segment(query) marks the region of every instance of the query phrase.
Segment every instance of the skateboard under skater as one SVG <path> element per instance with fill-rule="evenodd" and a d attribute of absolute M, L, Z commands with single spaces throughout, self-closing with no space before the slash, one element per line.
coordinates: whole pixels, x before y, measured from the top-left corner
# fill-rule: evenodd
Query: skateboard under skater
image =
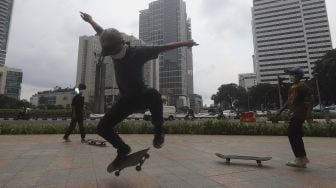
<path fill-rule="evenodd" d="M 131 154 L 127 155 L 125 159 L 119 164 L 114 167 L 113 168 L 112 163 L 109 164 L 107 168 L 107 171 L 110 173 L 115 172 L 115 176 L 119 176 L 121 171 L 125 168 L 135 166 L 137 167 L 135 168 L 137 171 L 141 171 L 143 165 L 146 159 L 147 159 L 151 156 L 148 153 L 148 152 L 150 148 L 146 148 L 148 149 L 141 150 Z"/>
<path fill-rule="evenodd" d="M 91 139 L 87 139 L 86 142 L 87 144 L 92 145 L 104 147 L 106 146 L 106 141 L 100 140 Z"/>
<path fill-rule="evenodd" d="M 222 155 L 224 154 L 215 153 L 215 155 L 221 158 L 226 159 L 226 164 L 230 164 L 230 160 L 232 159 L 249 160 L 255 160 L 257 163 L 258 167 L 262 167 L 262 165 L 261 161 L 267 161 L 273 158 L 271 157 L 265 157 L 249 156 L 232 155 Z"/>

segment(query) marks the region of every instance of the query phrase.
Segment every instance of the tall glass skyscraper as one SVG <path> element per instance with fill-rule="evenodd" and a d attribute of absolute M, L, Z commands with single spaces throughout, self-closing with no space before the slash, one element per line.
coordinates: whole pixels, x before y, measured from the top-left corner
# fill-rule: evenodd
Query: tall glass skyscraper
<path fill-rule="evenodd" d="M 6 58 L 7 44 L 9 32 L 10 24 L 11 17 L 14 0 L 1 0 L 0 3 L 0 66 L 4 66 Z"/>
<path fill-rule="evenodd" d="M 254 67 L 258 83 L 269 83 L 273 84 L 277 82 L 277 76 L 284 74 L 284 69 L 292 67 L 300 67 L 304 69 L 306 78 L 312 77 L 312 72 L 316 61 L 322 57 L 327 51 L 332 49 L 331 39 L 325 1 L 326 0 L 253 0 L 253 6 L 252 10 L 253 18 L 254 56 Z"/>
<path fill-rule="evenodd" d="M 182 0 L 158 0 L 150 3 L 148 9 L 140 11 L 139 20 L 139 38 L 148 44 L 159 45 L 172 42 L 183 41 L 189 40 L 192 38 L 191 33 L 191 21 L 187 18 L 186 7 L 186 3 Z M 178 107 L 185 106 L 189 106 L 189 97 L 193 92 L 193 66 L 192 53 L 191 49 L 185 48 L 180 48 L 175 50 L 165 53 L 159 57 L 160 68 L 159 77 L 160 92 L 164 95 L 171 97 L 169 105 L 174 105 Z"/>

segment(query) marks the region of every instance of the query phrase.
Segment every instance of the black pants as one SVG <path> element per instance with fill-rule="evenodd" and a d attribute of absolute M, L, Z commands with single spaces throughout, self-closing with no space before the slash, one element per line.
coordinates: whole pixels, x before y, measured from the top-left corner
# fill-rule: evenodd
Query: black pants
<path fill-rule="evenodd" d="M 304 120 L 302 120 L 295 118 L 291 118 L 290 121 L 288 129 L 288 136 L 291 147 L 294 153 L 295 157 L 305 157 L 306 155 L 305 147 L 302 138 L 304 134 L 303 133 L 303 124 Z"/>
<path fill-rule="evenodd" d="M 67 130 L 64 136 L 65 137 L 67 137 L 72 133 L 76 126 L 76 123 L 78 123 L 81 136 L 82 139 L 86 138 L 85 137 L 85 130 L 83 124 L 83 117 L 75 117 L 77 118 L 72 118 L 70 124 L 70 125 Z"/>
<path fill-rule="evenodd" d="M 116 132 L 114 128 L 117 124 L 133 113 L 137 110 L 149 109 L 152 115 L 152 123 L 154 126 L 154 133 L 163 133 L 163 122 L 164 124 L 163 115 L 163 107 L 161 95 L 156 89 L 147 88 L 134 97 L 122 97 L 118 99 L 118 100 L 112 107 L 104 116 L 100 121 L 97 127 L 97 133 L 102 137 L 112 144 L 114 148 L 118 149 L 119 153 L 126 145 L 120 137 Z"/>

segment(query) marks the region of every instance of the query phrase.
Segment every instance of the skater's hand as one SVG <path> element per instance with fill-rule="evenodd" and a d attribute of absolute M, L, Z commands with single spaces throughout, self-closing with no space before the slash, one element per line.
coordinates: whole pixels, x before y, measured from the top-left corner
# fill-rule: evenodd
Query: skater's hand
<path fill-rule="evenodd" d="M 186 47 L 190 47 L 196 46 L 200 45 L 193 40 L 190 40 L 186 42 L 185 45 Z"/>
<path fill-rule="evenodd" d="M 84 21 L 89 22 L 93 21 L 92 20 L 92 16 L 86 13 L 82 12 L 80 12 L 80 15 Z"/>

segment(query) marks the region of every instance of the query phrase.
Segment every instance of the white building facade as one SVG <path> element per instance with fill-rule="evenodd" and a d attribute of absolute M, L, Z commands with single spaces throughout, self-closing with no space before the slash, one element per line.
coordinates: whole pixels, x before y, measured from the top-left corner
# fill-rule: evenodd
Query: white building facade
<path fill-rule="evenodd" d="M 254 67 L 258 83 L 269 83 L 273 84 L 277 83 L 277 77 L 284 75 L 284 69 L 292 67 L 300 67 L 304 69 L 306 78 L 311 78 L 314 66 L 314 62 L 321 58 L 326 52 L 332 49 L 332 45 L 326 7 L 325 0 L 253 0 L 252 18 L 254 46 L 254 56 L 253 54 Z"/>
<path fill-rule="evenodd" d="M 242 88 L 246 88 L 244 89 L 247 90 L 252 87 L 257 85 L 257 77 L 255 73 L 248 73 L 244 74 L 239 74 L 238 76 L 239 82 L 239 86 L 244 87 Z"/>
<path fill-rule="evenodd" d="M 52 105 L 56 106 L 60 105 L 64 107 L 71 107 L 72 100 L 75 94 L 74 89 L 61 89 L 63 90 L 53 91 L 43 91 L 33 95 L 30 99 L 30 103 L 35 106 L 48 105 Z"/>

